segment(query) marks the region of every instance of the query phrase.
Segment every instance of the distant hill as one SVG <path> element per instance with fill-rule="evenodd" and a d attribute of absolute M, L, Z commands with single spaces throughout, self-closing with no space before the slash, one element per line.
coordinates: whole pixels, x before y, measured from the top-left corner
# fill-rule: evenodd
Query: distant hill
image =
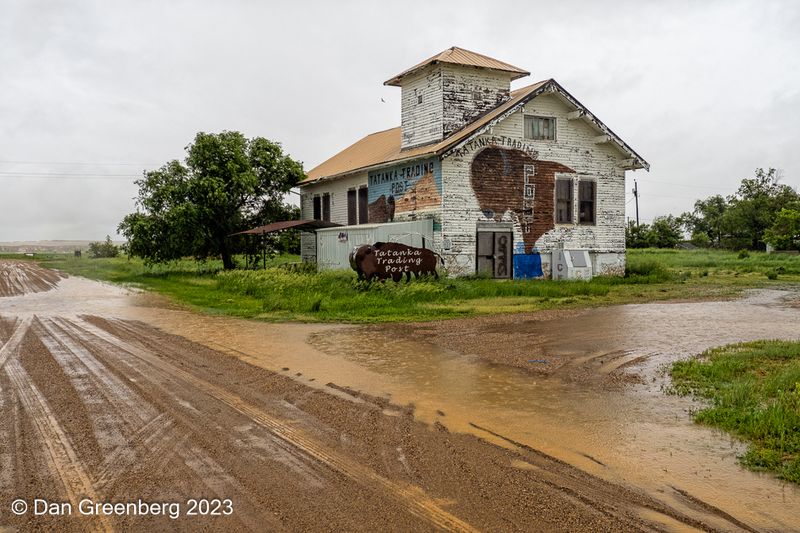
<path fill-rule="evenodd" d="M 87 251 L 90 242 L 103 242 L 104 239 L 95 240 L 59 240 L 25 241 L 0 242 L 0 252 L 23 253 L 71 253 L 77 250 Z M 117 245 L 122 245 L 125 241 L 112 241 Z"/>

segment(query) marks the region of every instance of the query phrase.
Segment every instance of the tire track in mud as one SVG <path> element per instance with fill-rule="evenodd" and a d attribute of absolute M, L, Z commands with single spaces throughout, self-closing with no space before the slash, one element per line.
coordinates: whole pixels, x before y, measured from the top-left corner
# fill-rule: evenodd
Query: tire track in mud
<path fill-rule="evenodd" d="M 88 348 L 95 339 L 87 337 L 86 331 L 72 321 L 61 318 L 37 320 L 39 337 L 53 356 L 66 371 L 84 404 L 94 403 L 95 423 L 107 420 L 101 431 L 94 430 L 99 441 L 105 441 L 105 457 L 95 477 L 95 486 L 113 495 L 119 478 L 143 474 L 158 466 L 166 467 L 177 456 L 201 484 L 220 498 L 237 497 L 237 516 L 249 530 L 258 531 L 265 524 L 256 520 L 256 505 L 251 502 L 243 487 L 204 451 L 196 446 L 188 446 L 190 430 L 183 428 L 185 420 L 175 417 L 175 413 L 164 413 L 140 395 L 109 367 L 100 362 Z M 274 529 L 278 529 L 278 524 L 270 524 Z M 108 356 L 121 355 L 116 351 Z"/>
<path fill-rule="evenodd" d="M 55 288 L 62 276 L 53 270 L 46 269 L 34 263 L 27 261 L 18 261 L 0 260 L 0 297 L 14 296 L 24 294 L 48 291 Z"/>
<path fill-rule="evenodd" d="M 471 525 L 442 509 L 435 500 L 427 496 L 421 488 L 403 484 L 387 479 L 371 469 L 330 448 L 292 425 L 290 421 L 269 414 L 225 389 L 210 383 L 166 361 L 143 346 L 136 346 L 88 322 L 73 323 L 73 333 L 84 336 L 89 335 L 147 363 L 167 375 L 182 381 L 223 403 L 266 429 L 287 444 L 331 469 L 358 483 L 393 499 L 413 515 L 435 527 L 453 531 L 477 531 Z M 122 329 L 127 329 L 129 325 L 115 319 L 111 324 Z M 132 335 L 139 336 L 135 330 L 128 330 Z"/>
<path fill-rule="evenodd" d="M 10 359 L 5 366 L 5 372 L 14 386 L 16 395 L 26 412 L 33 421 L 49 454 L 51 465 L 61 480 L 67 498 L 75 506 L 82 497 L 97 501 L 98 497 L 90 477 L 83 463 L 78 456 L 69 438 L 60 425 L 44 396 L 34 384 L 20 364 L 16 359 Z M 106 516 L 99 516 L 96 521 L 92 520 L 90 530 L 107 531 L 114 529 Z"/>

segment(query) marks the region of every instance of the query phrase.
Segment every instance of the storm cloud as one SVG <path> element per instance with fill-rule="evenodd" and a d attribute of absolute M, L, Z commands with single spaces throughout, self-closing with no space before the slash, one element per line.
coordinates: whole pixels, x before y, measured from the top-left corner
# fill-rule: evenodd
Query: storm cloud
<path fill-rule="evenodd" d="M 135 178 L 183 154 L 197 131 L 237 130 L 277 141 L 308 170 L 367 133 L 398 126 L 400 118 L 400 91 L 381 82 L 449 46 L 461 46 L 530 70 L 532 75 L 514 83 L 515 88 L 552 76 L 652 164 L 650 172 L 629 173 L 629 195 L 635 177 L 641 193 L 640 214 L 645 223 L 658 215 L 690 210 L 695 199 L 717 193 L 729 194 L 758 167 L 775 167 L 783 170 L 783 182 L 796 188 L 800 182 L 800 155 L 796 122 L 800 109 L 800 4 L 791 1 L 659 2 L 636 1 L 608 2 L 401 2 L 121 1 L 0 1 L 0 241 L 47 239 L 98 239 L 114 233 L 121 218 L 134 209 Z"/>

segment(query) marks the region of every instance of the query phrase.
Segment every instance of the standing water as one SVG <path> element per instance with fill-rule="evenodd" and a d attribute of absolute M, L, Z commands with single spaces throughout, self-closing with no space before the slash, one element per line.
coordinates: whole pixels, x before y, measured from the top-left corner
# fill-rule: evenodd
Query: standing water
<path fill-rule="evenodd" d="M 672 362 L 721 344 L 767 338 L 800 339 L 800 311 L 787 302 L 797 294 L 785 291 L 759 291 L 744 299 L 728 302 L 662 303 L 609 307 L 576 312 L 556 320 L 526 321 L 512 315 L 505 318 L 510 343 L 519 335 L 537 349 L 529 361 L 532 369 L 558 361 L 564 371 L 542 373 L 486 362 L 467 350 L 456 351 L 397 327 L 364 327 L 294 324 L 269 324 L 222 317 L 200 316 L 175 307 L 160 297 L 133 292 L 79 278 L 67 278 L 54 291 L 3 298 L 1 312 L 18 315 L 56 313 L 61 316 L 85 314 L 136 319 L 339 395 L 328 383 L 391 399 L 395 405 L 413 404 L 418 419 L 442 423 L 452 431 L 469 432 L 501 445 L 525 444 L 606 479 L 632 486 L 722 530 L 738 523 L 744 529 L 781 531 L 800 530 L 800 488 L 769 476 L 744 470 L 736 461 L 745 446 L 723 433 L 693 424 L 689 410 L 699 406 L 690 399 L 664 394 L 668 381 L 664 369 Z M 455 333 L 480 337 L 481 331 L 458 330 L 471 322 L 449 321 Z M 634 377 L 616 381 L 601 379 L 606 375 Z M 527 462 L 512 466 L 528 468 Z"/>

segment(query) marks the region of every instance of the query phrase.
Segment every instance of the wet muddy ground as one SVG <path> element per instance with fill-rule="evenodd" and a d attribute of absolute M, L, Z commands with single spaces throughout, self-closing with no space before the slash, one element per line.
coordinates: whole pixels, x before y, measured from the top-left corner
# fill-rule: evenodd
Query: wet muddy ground
<path fill-rule="evenodd" d="M 390 327 L 356 327 L 268 324 L 194 315 L 157 297 L 73 277 L 60 280 L 54 290 L 0 298 L 0 528 L 51 529 L 190 530 L 231 528 L 257 530 L 513 530 L 538 531 L 655 530 L 786 531 L 798 529 L 799 490 L 767 476 L 744 471 L 735 464 L 741 445 L 718 433 L 692 425 L 687 412 L 691 401 L 662 394 L 664 363 L 721 343 L 753 338 L 798 336 L 798 310 L 790 306 L 791 292 L 762 292 L 738 302 L 615 307 L 553 316 L 526 315 Z M 37 497 L 55 501 L 182 501 L 182 517 L 18 517 L 8 512 L 10 501 Z M 231 516 L 186 516 L 188 498 L 232 500 Z"/>
<path fill-rule="evenodd" d="M 61 277 L 57 272 L 43 268 L 32 262 L 0 260 L 0 297 L 47 291 L 55 287 Z"/>

